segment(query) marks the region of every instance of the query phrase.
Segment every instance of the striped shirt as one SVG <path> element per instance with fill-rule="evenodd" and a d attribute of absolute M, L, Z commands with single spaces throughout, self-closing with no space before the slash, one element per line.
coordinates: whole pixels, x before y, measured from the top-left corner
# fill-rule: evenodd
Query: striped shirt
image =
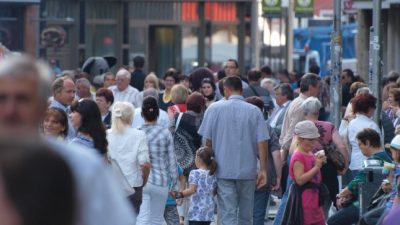
<path fill-rule="evenodd" d="M 174 149 L 173 139 L 171 133 L 166 129 L 159 125 L 155 124 L 145 124 L 139 129 L 145 132 L 147 137 L 149 149 L 149 153 L 151 166 L 150 174 L 148 180 L 148 182 L 154 185 L 161 186 L 167 186 L 169 181 L 173 182 L 172 183 L 172 187 L 176 187 L 178 176 L 178 172 L 176 166 L 176 159 Z"/>

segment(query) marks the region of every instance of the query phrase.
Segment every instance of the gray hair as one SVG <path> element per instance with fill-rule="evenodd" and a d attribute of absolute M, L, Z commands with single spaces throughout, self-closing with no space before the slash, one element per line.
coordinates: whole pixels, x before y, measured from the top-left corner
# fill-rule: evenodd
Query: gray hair
<path fill-rule="evenodd" d="M 157 90 L 153 88 L 149 88 L 143 91 L 143 99 L 149 96 L 150 96 L 156 99 L 158 103 L 159 95 L 159 94 L 158 90 Z"/>
<path fill-rule="evenodd" d="M 303 111 L 305 116 L 309 115 L 314 116 L 318 116 L 319 114 L 319 112 L 322 106 L 321 102 L 315 97 L 309 97 L 302 103 Z"/>
<path fill-rule="evenodd" d="M 131 75 L 129 71 L 125 69 L 121 69 L 117 72 L 116 77 L 124 76 L 128 78 L 129 80 L 131 79 Z"/>
<path fill-rule="evenodd" d="M 371 90 L 367 87 L 362 87 L 358 89 L 356 93 L 356 95 L 365 93 L 372 94 Z"/>
<path fill-rule="evenodd" d="M 44 104 L 46 104 L 47 100 L 51 93 L 51 70 L 47 63 L 43 61 L 38 61 L 26 55 L 22 55 L 15 57 L 10 57 L 0 61 L 0 78 L 5 77 L 15 77 L 19 79 L 24 79 L 29 77 L 34 79 L 38 81 L 37 83 L 38 87 L 37 86 L 38 96 L 40 97 Z"/>
<path fill-rule="evenodd" d="M 75 83 L 76 85 L 81 84 L 88 88 L 92 87 L 91 86 L 91 85 L 90 81 L 86 78 L 81 78 L 77 80 L 76 81 Z"/>
<path fill-rule="evenodd" d="M 275 82 L 276 81 L 270 78 L 265 78 L 261 80 L 260 85 L 262 87 L 263 87 L 265 83 L 268 83 L 273 84 L 271 85 L 275 88 L 277 85 L 277 83 Z"/>

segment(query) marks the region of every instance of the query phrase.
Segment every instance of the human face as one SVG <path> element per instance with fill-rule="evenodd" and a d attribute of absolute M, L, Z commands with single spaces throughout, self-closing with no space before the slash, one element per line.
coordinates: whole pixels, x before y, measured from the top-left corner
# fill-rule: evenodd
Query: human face
<path fill-rule="evenodd" d="M 166 90 L 170 91 L 175 84 L 175 79 L 173 77 L 169 76 L 165 78 L 164 81 L 164 85 Z"/>
<path fill-rule="evenodd" d="M 119 91 L 124 91 L 128 86 L 130 81 L 127 76 L 122 75 L 121 76 L 117 76 L 116 79 L 116 84 Z"/>
<path fill-rule="evenodd" d="M 357 140 L 358 145 L 361 151 L 365 156 L 368 151 L 369 145 L 369 143 L 364 144 L 364 143 L 359 140 Z"/>
<path fill-rule="evenodd" d="M 317 139 L 301 138 L 299 138 L 299 145 L 301 146 L 303 150 L 307 152 L 311 152 L 313 150 Z"/>
<path fill-rule="evenodd" d="M 212 95 L 214 90 L 213 89 L 211 85 L 207 83 L 205 83 L 203 84 L 201 89 L 204 96 L 208 96 Z"/>
<path fill-rule="evenodd" d="M 144 89 L 155 88 L 156 87 L 153 81 L 149 80 L 145 80 L 144 87 Z"/>
<path fill-rule="evenodd" d="M 277 89 L 275 92 L 276 103 L 280 106 L 284 104 L 287 100 L 287 96 L 282 95 L 282 93 L 280 89 Z"/>
<path fill-rule="evenodd" d="M 236 68 L 236 66 L 235 62 L 231 61 L 227 61 L 224 70 L 225 68 L 225 72 L 226 76 L 237 76 L 239 71 L 237 66 Z"/>
<path fill-rule="evenodd" d="M 96 102 L 102 115 L 105 115 L 109 110 L 109 108 L 111 104 L 111 102 L 107 102 L 106 98 L 103 96 L 96 96 Z"/>
<path fill-rule="evenodd" d="M 341 83 L 342 85 L 351 83 L 350 75 L 349 77 L 347 74 L 347 72 L 342 72 L 341 77 Z"/>
<path fill-rule="evenodd" d="M 321 83 L 322 82 L 318 81 L 316 86 L 315 87 L 311 85 L 309 87 L 310 92 L 311 96 L 316 97 L 318 97 L 320 93 Z"/>
<path fill-rule="evenodd" d="M 46 108 L 45 101 L 39 96 L 38 89 L 38 80 L 32 77 L 17 78 L 9 76 L 0 77 L 0 129 L 4 129 L 8 133 L 13 130 L 22 130 L 26 132 L 32 132 L 32 134 L 37 134 L 37 126 L 42 119 L 42 116 Z"/>
<path fill-rule="evenodd" d="M 393 94 L 389 94 L 388 101 L 391 106 L 395 106 L 394 103 L 395 103 Z"/>
<path fill-rule="evenodd" d="M 54 95 L 56 96 L 54 96 L 57 101 L 66 106 L 67 106 L 71 105 L 75 97 L 75 85 L 73 81 L 69 79 L 68 79 L 64 81 L 62 90 L 59 92 Z"/>
<path fill-rule="evenodd" d="M 82 124 L 82 118 L 81 114 L 75 111 L 74 112 L 70 112 L 72 113 L 70 114 L 72 126 L 76 129 L 78 129 Z"/>
<path fill-rule="evenodd" d="M 53 116 L 47 116 L 49 117 L 45 118 L 43 123 L 44 133 L 47 136 L 52 136 L 56 137 L 60 135 L 65 129 L 65 127 Z"/>
<path fill-rule="evenodd" d="M 104 87 L 107 88 L 115 84 L 115 77 L 112 75 L 106 75 L 104 78 Z"/>
<path fill-rule="evenodd" d="M 91 97 L 90 88 L 89 88 L 82 84 L 79 84 L 77 85 L 76 86 L 77 95 L 78 93 L 79 97 L 84 98 L 88 98 L 88 97 L 90 98 Z"/>

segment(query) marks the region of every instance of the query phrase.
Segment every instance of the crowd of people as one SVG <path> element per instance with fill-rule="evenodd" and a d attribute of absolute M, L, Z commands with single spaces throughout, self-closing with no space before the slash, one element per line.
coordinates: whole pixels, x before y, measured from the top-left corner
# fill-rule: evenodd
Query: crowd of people
<path fill-rule="evenodd" d="M 34 225 L 59 224 L 85 224 L 89 225 L 108 224 L 195 225 L 216 223 L 226 225 L 263 225 L 272 194 L 282 199 L 273 223 L 302 225 L 389 224 L 398 218 L 400 159 L 400 127 L 400 74 L 392 71 L 385 79 L 383 90 L 382 124 L 378 125 L 371 119 L 376 109 L 377 100 L 363 81 L 347 69 L 342 72 L 342 103 L 343 119 L 339 129 L 329 122 L 329 80 L 320 76 L 318 67 L 314 65 L 303 75 L 282 70 L 274 74 L 268 66 L 248 71 L 246 77 L 241 77 L 237 60 L 227 59 L 223 70 L 213 73 L 209 68 L 201 67 L 186 75 L 171 67 L 163 75 L 143 72 L 144 58 L 134 57 L 134 69 L 121 65 L 115 73 L 109 72 L 103 74 L 103 84 L 94 83 L 91 75 L 83 72 L 61 72 L 54 76 L 47 65 L 25 56 L 0 60 L 0 217 L 4 225 L 30 224 Z M 363 166 L 365 160 L 376 160 L 385 165 L 387 178 L 378 189 L 380 204 L 375 204 L 360 216 L 358 185 L 368 180 Z M 343 188 L 339 187 L 338 175 L 343 176 Z"/>

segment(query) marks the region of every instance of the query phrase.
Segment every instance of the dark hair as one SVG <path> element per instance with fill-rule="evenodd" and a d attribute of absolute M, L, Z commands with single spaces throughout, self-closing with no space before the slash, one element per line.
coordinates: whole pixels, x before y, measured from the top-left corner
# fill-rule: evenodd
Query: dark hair
<path fill-rule="evenodd" d="M 381 147 L 381 143 L 380 136 L 378 132 L 371 128 L 366 128 L 361 131 L 357 133 L 356 138 L 358 140 L 364 144 L 364 145 L 367 144 L 367 140 L 368 141 L 370 146 L 378 148 Z"/>
<path fill-rule="evenodd" d="M 321 79 L 317 74 L 311 73 L 306 73 L 302 78 L 300 82 L 300 92 L 303 93 L 308 91 L 310 85 L 314 87 L 316 87 L 318 83 Z"/>
<path fill-rule="evenodd" d="M 178 77 L 179 81 L 182 82 L 180 81 L 185 81 L 185 80 L 189 81 L 189 77 L 188 76 L 184 74 L 180 74 Z"/>
<path fill-rule="evenodd" d="M 261 67 L 260 71 L 263 73 L 264 73 L 268 75 L 272 75 L 272 71 L 270 67 L 266 65 L 263 65 L 265 66 Z"/>
<path fill-rule="evenodd" d="M 205 163 L 209 170 L 209 174 L 212 175 L 216 172 L 217 168 L 217 164 L 215 158 L 214 160 L 213 152 L 210 148 L 206 147 L 202 147 L 198 149 L 196 153 L 197 157 L 198 157 Z"/>
<path fill-rule="evenodd" d="M 293 100 L 294 98 L 294 94 L 290 84 L 286 83 L 285 83 L 278 85 L 275 89 L 275 91 L 279 89 L 280 90 L 282 95 L 287 97 L 288 100 Z"/>
<path fill-rule="evenodd" d="M 288 70 L 286 69 L 282 69 L 278 71 L 278 74 L 284 75 L 290 82 L 290 75 Z"/>
<path fill-rule="evenodd" d="M 314 64 L 315 65 L 311 65 L 309 68 L 309 72 L 308 70 L 309 73 L 313 73 L 317 75 L 319 75 L 320 71 L 320 67 L 319 66 Z"/>
<path fill-rule="evenodd" d="M 203 95 L 197 92 L 193 92 L 193 93 L 189 95 L 186 101 L 187 108 L 188 112 L 190 110 L 194 112 L 199 113 L 203 112 L 205 109 L 205 100 L 203 96 Z"/>
<path fill-rule="evenodd" d="M 377 99 L 372 95 L 368 93 L 364 93 L 356 95 L 353 99 L 352 102 L 353 113 L 355 114 L 358 113 L 368 113 L 369 109 L 372 108 L 376 108 L 376 103 Z"/>
<path fill-rule="evenodd" d="M 48 146 L 38 141 L 23 139 L 4 139 L 0 140 L 0 175 L 5 194 L 15 209 L 22 225 L 70 225 L 74 224 L 76 217 L 76 209 L 77 205 L 76 193 L 73 175 L 68 165 L 59 154 Z"/>
<path fill-rule="evenodd" d="M 62 131 L 62 136 L 65 137 L 68 135 L 68 116 L 66 113 L 66 112 L 59 108 L 48 108 L 45 113 L 43 118 L 45 119 L 48 117 L 54 117 L 56 121 L 60 123 L 65 128 L 63 132 Z"/>
<path fill-rule="evenodd" d="M 220 93 L 224 98 L 225 96 L 224 87 L 224 83 L 226 79 L 226 77 L 222 78 L 218 83 L 218 88 Z"/>
<path fill-rule="evenodd" d="M 229 88 L 235 91 L 242 91 L 242 82 L 240 78 L 235 76 L 233 77 L 227 77 L 224 82 L 224 88 Z"/>
<path fill-rule="evenodd" d="M 192 91 L 197 91 L 201 88 L 201 84 L 202 82 L 205 78 L 209 78 L 210 80 L 214 80 L 214 78 L 213 74 L 211 70 L 205 67 L 201 67 L 196 69 L 190 74 L 190 79 Z"/>
<path fill-rule="evenodd" d="M 143 68 L 145 61 L 144 57 L 140 56 L 137 56 L 133 58 L 133 63 L 135 68 Z"/>
<path fill-rule="evenodd" d="M 178 84 L 179 83 L 179 79 L 178 74 L 176 70 L 172 68 L 171 68 L 169 69 L 168 69 L 164 75 L 163 79 L 164 81 L 167 77 L 171 77 L 175 80 L 175 84 Z"/>
<path fill-rule="evenodd" d="M 354 81 L 354 72 L 350 69 L 344 69 L 343 72 L 345 72 L 347 76 L 349 76 L 351 79 L 352 84 Z"/>
<path fill-rule="evenodd" d="M 92 100 L 86 99 L 74 102 L 71 106 L 71 112 L 78 112 L 81 116 L 81 125 L 77 131 L 84 133 L 89 134 L 92 139 L 94 143 L 94 147 L 98 150 L 101 155 L 106 155 L 107 151 L 108 142 L 106 138 L 106 134 L 104 126 L 102 122 L 101 114 L 99 109 L 96 103 Z"/>
<path fill-rule="evenodd" d="M 225 71 L 226 70 L 222 69 L 217 72 L 217 76 L 218 80 L 220 80 L 224 78 L 225 77 L 226 77 Z"/>
<path fill-rule="evenodd" d="M 201 81 L 201 86 L 202 88 L 203 84 L 210 84 L 213 89 L 214 93 L 216 89 L 216 86 L 214 82 L 215 81 L 208 78 L 204 78 L 202 82 Z"/>
<path fill-rule="evenodd" d="M 262 76 L 262 75 L 261 71 L 256 69 L 254 69 L 250 70 L 247 74 L 247 77 L 249 81 L 259 81 Z"/>
<path fill-rule="evenodd" d="M 256 96 L 252 96 L 250 97 L 249 97 L 245 99 L 247 103 L 257 106 L 259 109 L 263 111 L 264 109 L 264 103 L 260 97 Z"/>
<path fill-rule="evenodd" d="M 149 97 L 145 97 L 142 104 L 142 116 L 148 121 L 156 121 L 159 115 L 159 107 L 157 101 L 154 97 L 148 96 Z"/>
<path fill-rule="evenodd" d="M 112 91 L 107 88 L 101 88 L 96 91 L 96 97 L 103 97 L 107 100 L 105 101 L 108 102 L 112 104 L 114 103 L 114 97 Z"/>
<path fill-rule="evenodd" d="M 237 60 L 231 58 L 226 61 L 228 62 L 234 62 L 234 63 L 237 69 L 238 67 L 239 69 L 239 65 Z"/>

